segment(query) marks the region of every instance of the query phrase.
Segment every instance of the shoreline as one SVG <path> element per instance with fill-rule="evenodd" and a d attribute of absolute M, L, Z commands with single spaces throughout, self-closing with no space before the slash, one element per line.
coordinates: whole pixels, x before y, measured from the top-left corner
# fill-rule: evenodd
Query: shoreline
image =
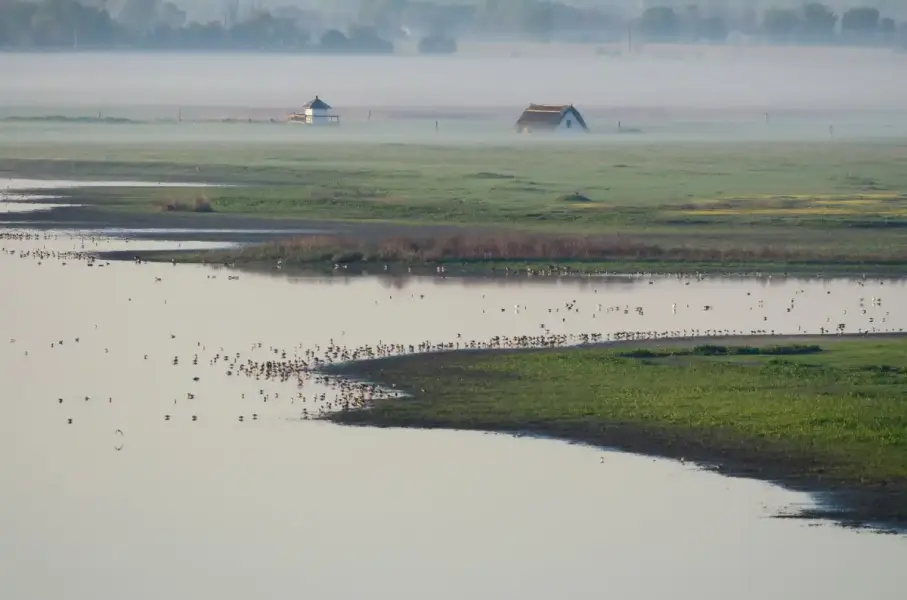
<path fill-rule="evenodd" d="M 334 220 L 221 213 L 151 210 L 138 211 L 112 210 L 98 203 L 55 207 L 41 211 L 4 213 L 0 231 L 23 229 L 91 236 L 102 235 L 134 241 L 222 243 L 227 247 L 201 250 L 191 249 L 102 251 L 94 254 L 99 259 L 225 265 L 253 272 L 279 271 L 301 274 L 388 275 L 400 276 L 438 274 L 447 277 L 531 277 L 609 275 L 635 273 L 669 275 L 836 277 L 866 277 L 901 278 L 907 275 L 907 261 L 872 262 L 855 259 L 850 262 L 812 258 L 787 260 L 783 257 L 766 260 L 696 260 L 697 249 L 646 247 L 640 235 L 606 234 L 600 237 L 613 237 L 615 257 L 565 258 L 486 258 L 447 256 L 436 259 L 403 260 L 362 254 L 382 244 L 427 244 L 432 240 L 464 238 L 469 242 L 490 243 L 501 235 L 527 239 L 583 240 L 595 237 L 579 233 L 562 233 L 503 228 L 489 225 L 452 225 L 372 220 Z M 304 255 L 291 255 L 295 245 L 304 240 L 320 240 L 326 246 Z M 651 258 L 635 257 L 636 245 L 644 252 L 654 249 L 662 255 Z M 50 190 L 65 202 L 77 194 L 69 190 Z M 22 204 L 42 204 L 56 199 L 24 200 Z M 711 251 L 704 247 L 700 252 L 705 256 Z"/>
<path fill-rule="evenodd" d="M 38 231 L 58 231 L 75 234 L 86 230 L 128 234 L 129 239 L 179 242 L 184 241 L 218 241 L 235 244 L 247 244 L 277 240 L 289 237 L 288 230 L 298 230 L 304 233 L 352 235 L 370 239 L 409 234 L 417 231 L 425 236 L 462 229 L 456 226 L 415 224 L 374 221 L 333 220 L 220 213 L 209 214 L 186 211 L 138 210 L 134 211 L 112 210 L 97 204 L 72 204 L 40 211 L 5 213 L 0 224 L 0 230 L 27 229 Z M 37 200 L 15 201 L 22 204 L 69 203 L 79 201 L 80 196 L 71 190 L 49 190 L 43 192 L 58 197 Z M 151 233 L 141 232 L 142 229 L 155 230 Z"/>
<path fill-rule="evenodd" d="M 413 263 L 390 261 L 382 262 L 374 261 L 337 264 L 330 261 L 284 262 L 279 265 L 275 260 L 264 260 L 239 262 L 222 260 L 223 249 L 123 251 L 108 251 L 96 253 L 97 258 L 105 260 L 140 260 L 148 262 L 173 262 L 179 264 L 197 264 L 260 273 L 311 275 L 374 276 L 398 277 L 436 275 L 448 278 L 537 278 L 647 275 L 658 276 L 683 275 L 738 277 L 852 278 L 875 277 L 895 280 L 907 277 L 907 263 L 891 265 L 864 264 L 844 265 L 833 263 L 693 263 L 682 261 L 627 261 L 533 260 L 450 260 Z M 196 241 L 222 241 L 216 236 L 204 234 L 192 239 Z M 184 241 L 173 238 L 167 241 Z"/>
<path fill-rule="evenodd" d="M 321 418 L 340 425 L 484 431 L 509 435 L 542 437 L 646 456 L 687 461 L 725 476 L 742 477 L 773 483 L 795 491 L 810 493 L 817 507 L 778 517 L 827 520 L 844 526 L 896 533 L 907 532 L 907 481 L 854 482 L 853 478 L 840 476 L 819 457 L 796 451 L 782 439 L 774 446 L 760 446 L 744 439 L 734 439 L 716 446 L 683 431 L 670 430 L 653 423 L 562 421 L 533 420 L 529 425 L 518 421 L 483 421 L 481 416 L 460 415 L 456 418 L 439 418 L 426 412 L 421 418 L 417 407 L 408 412 L 393 410 L 408 402 L 431 403 L 431 390 L 418 389 L 420 367 L 441 374 L 447 362 L 456 371 L 459 357 L 476 360 L 562 353 L 577 353 L 595 349 L 612 350 L 686 349 L 703 345 L 744 346 L 759 348 L 789 344 L 813 344 L 821 346 L 823 352 L 845 342 L 900 340 L 907 338 L 907 332 L 853 334 L 728 336 L 609 341 L 567 347 L 547 348 L 459 350 L 378 358 L 330 365 L 321 369 L 322 373 L 365 384 L 373 384 L 403 393 L 404 397 L 377 399 L 368 407 L 333 413 Z M 437 386 L 456 385 L 452 375 L 437 374 Z M 471 391 L 481 395 L 480 388 Z"/>

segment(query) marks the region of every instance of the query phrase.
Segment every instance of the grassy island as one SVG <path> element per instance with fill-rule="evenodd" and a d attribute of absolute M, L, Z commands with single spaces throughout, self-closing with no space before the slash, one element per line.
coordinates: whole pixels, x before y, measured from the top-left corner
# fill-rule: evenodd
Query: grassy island
<path fill-rule="evenodd" d="M 710 346 L 688 340 L 642 343 L 616 343 L 598 347 L 505 351 L 467 351 L 403 356 L 332 366 L 331 371 L 397 388 L 409 395 L 376 401 L 372 407 L 333 414 L 327 418 L 350 425 L 464 429 L 537 434 L 651 455 L 688 459 L 710 465 L 724 473 L 776 481 L 797 489 L 831 492 L 844 513 L 820 511 L 813 514 L 853 524 L 880 523 L 898 528 L 907 527 L 907 337 L 892 335 L 857 338 L 779 338 L 775 341 L 717 340 Z"/>

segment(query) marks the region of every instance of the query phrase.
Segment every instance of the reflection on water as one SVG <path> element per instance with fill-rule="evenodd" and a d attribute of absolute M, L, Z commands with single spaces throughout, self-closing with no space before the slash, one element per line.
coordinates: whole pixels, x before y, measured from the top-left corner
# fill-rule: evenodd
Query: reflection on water
<path fill-rule="evenodd" d="M 229 245 L 222 242 L 196 241 L 186 241 L 176 242 L 150 239 L 134 240 L 124 237 L 102 237 L 89 230 L 82 232 L 70 230 L 49 230 L 37 232 L 32 230 L 10 228 L 0 232 L 0 248 L 12 256 L 28 256 L 40 259 L 46 253 L 78 253 L 86 256 L 99 252 L 176 250 L 199 250 L 225 247 Z"/>
<path fill-rule="evenodd" d="M 19 190 L 60 189 L 65 189 L 77 187 L 208 187 L 212 185 L 207 183 L 167 182 L 117 181 L 46 180 L 38 179 L 7 178 L 0 180 L 0 199 L 5 199 L 7 194 L 11 197 L 15 196 L 12 192 Z"/>
<path fill-rule="evenodd" d="M 115 263 L 98 270 L 79 260 L 55 260 L 46 253 L 106 247 L 102 240 L 38 237 L 34 239 L 0 239 L 0 275 L 10 292 L 0 296 L 0 380 L 3 384 L 0 450 L 6 458 L 0 477 L 5 496 L 0 515 L 0 596 L 11 598 L 232 598 L 300 596 L 318 598 L 544 598 L 573 596 L 604 588 L 619 598 L 760 599 L 772 597 L 839 599 L 858 597 L 900 598 L 907 583 L 905 539 L 763 518 L 809 498 L 757 482 L 729 479 L 669 462 L 544 441 L 472 433 L 353 429 L 300 420 L 300 405 L 327 391 L 310 381 L 302 387 L 227 374 L 223 360 L 255 360 L 329 344 L 414 343 L 532 333 L 544 327 L 561 332 L 774 328 L 789 333 L 845 319 L 849 331 L 872 326 L 904 327 L 907 290 L 897 282 L 676 280 L 601 281 L 507 282 L 466 285 L 450 280 L 419 278 L 398 290 L 375 278 L 296 279 L 259 275 L 195 266 Z"/>
<path fill-rule="evenodd" d="M 200 235 L 220 234 L 229 235 L 260 235 L 277 236 L 282 235 L 291 236 L 328 234 L 332 231 L 317 229 L 251 229 L 229 228 L 118 228 L 87 229 L 76 229 L 75 233 L 82 236 L 99 237 L 120 237 L 127 236 L 131 238 L 195 234 Z"/>
<path fill-rule="evenodd" d="M 0 214 L 5 213 L 20 213 L 46 211 L 56 208 L 78 206 L 71 204 L 39 203 L 32 203 L 6 202 L 0 201 Z"/>

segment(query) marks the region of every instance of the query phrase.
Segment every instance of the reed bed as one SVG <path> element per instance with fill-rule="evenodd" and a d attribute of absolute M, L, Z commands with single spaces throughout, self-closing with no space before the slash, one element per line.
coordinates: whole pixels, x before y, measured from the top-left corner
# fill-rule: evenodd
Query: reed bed
<path fill-rule="evenodd" d="M 396 236 L 383 239 L 365 239 L 349 236 L 335 235 L 298 237 L 222 251 L 209 255 L 209 259 L 241 263 L 275 261 L 279 260 L 286 264 L 329 262 L 337 264 L 386 262 L 407 264 L 481 261 L 596 262 L 620 260 L 643 261 L 669 261 L 707 263 L 795 263 L 888 264 L 907 263 L 907 248 L 895 246 L 856 254 L 827 247 L 815 248 L 768 245 L 748 248 L 697 246 L 686 244 L 671 246 L 648 243 L 641 237 L 622 235 L 568 235 L 511 231 L 468 231 L 460 233 L 431 236 Z"/>

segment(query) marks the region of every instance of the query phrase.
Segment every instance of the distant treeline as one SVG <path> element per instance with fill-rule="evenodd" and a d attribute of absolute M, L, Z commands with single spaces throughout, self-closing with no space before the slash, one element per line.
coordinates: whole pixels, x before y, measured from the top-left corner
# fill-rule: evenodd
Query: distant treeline
<path fill-rule="evenodd" d="M 346 32 L 328 28 L 315 38 L 297 18 L 275 15 L 267 11 L 257 11 L 246 18 L 231 23 L 227 20 L 202 23 L 186 21 L 186 14 L 173 3 L 160 3 L 155 0 L 130 0 L 115 18 L 104 8 L 87 6 L 74 0 L 0 0 L 0 48 L 16 50 L 68 49 L 226 50 L 270 50 L 279 51 L 389 53 L 394 51 L 393 43 L 381 37 L 373 26 L 350 26 Z"/>
<path fill-rule="evenodd" d="M 695 5 L 680 12 L 664 6 L 646 9 L 635 23 L 636 28 L 644 39 L 655 41 L 705 41 L 724 42 L 733 34 L 744 35 L 781 43 L 826 44 L 891 44 L 902 42 L 907 34 L 907 23 L 898 24 L 891 18 L 883 16 L 878 9 L 870 7 L 857 7 L 849 9 L 840 15 L 826 5 L 816 2 L 806 2 L 798 8 L 769 8 L 758 14 L 754 11 L 744 11 L 732 19 L 718 15 L 704 16 Z"/>
<path fill-rule="evenodd" d="M 0 48 L 13 50 L 76 49 L 270 50 L 300 52 L 336 52 L 391 53 L 397 40 L 414 39 L 420 52 L 455 52 L 457 37 L 493 38 L 611 42 L 619 41 L 679 43 L 723 43 L 744 36 L 776 43 L 904 45 L 907 38 L 907 23 L 898 23 L 871 7 L 854 7 L 839 14 L 823 3 L 807 2 L 797 8 L 770 8 L 759 13 L 751 9 L 705 10 L 693 4 L 685 8 L 653 7 L 630 19 L 606 8 L 577 6 L 550 0 L 477 0 L 476 4 L 441 4 L 412 0 L 362 0 L 358 14 L 342 28 L 320 12 L 288 6 L 267 10 L 254 10 L 240 16 L 237 3 L 228 3 L 222 19 L 203 23 L 188 20 L 185 12 L 174 2 L 158 0 L 123 0 L 112 13 L 105 0 L 0 0 Z"/>

